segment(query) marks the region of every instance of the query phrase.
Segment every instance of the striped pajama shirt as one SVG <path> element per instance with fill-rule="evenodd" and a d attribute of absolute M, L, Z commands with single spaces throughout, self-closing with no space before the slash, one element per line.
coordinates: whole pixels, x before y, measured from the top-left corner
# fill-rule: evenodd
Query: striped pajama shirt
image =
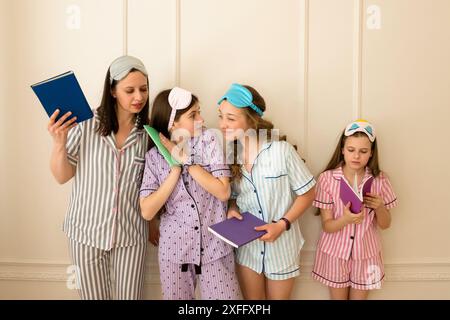
<path fill-rule="evenodd" d="M 100 122 L 96 111 L 94 118 L 81 123 L 69 131 L 67 144 L 68 160 L 76 168 L 68 210 L 63 225 L 63 230 L 70 240 L 70 250 L 74 265 L 80 270 L 82 287 L 79 294 L 83 299 L 122 298 L 136 299 L 141 297 L 141 293 L 136 293 L 143 288 L 143 279 L 142 275 L 148 236 L 148 223 L 141 217 L 139 203 L 139 190 L 144 167 L 144 157 L 148 147 L 148 137 L 143 131 L 134 126 L 120 151 L 116 147 L 115 138 L 113 133 L 105 137 L 98 134 L 95 129 Z M 116 297 L 111 296 L 112 275 L 116 274 Z M 117 274 L 128 269 L 126 282 Z"/>
<path fill-rule="evenodd" d="M 384 269 L 382 257 L 381 242 L 374 210 L 364 207 L 365 217 L 361 224 L 349 224 L 339 231 L 332 233 L 321 232 L 320 238 L 317 246 L 315 262 L 312 275 L 313 279 L 317 280 L 328 286 L 336 288 L 351 287 L 361 290 L 367 290 L 379 288 L 384 277 Z M 315 199 L 313 205 L 318 208 L 332 210 L 334 220 L 340 218 L 343 214 L 345 205 L 340 198 L 340 180 L 345 178 L 341 167 L 326 171 L 319 176 Z M 373 181 L 371 192 L 381 196 L 385 204 L 386 209 L 390 210 L 397 205 L 397 200 L 388 177 L 382 172 Z M 372 176 L 367 166 L 365 175 L 359 187 Z"/>
<path fill-rule="evenodd" d="M 242 177 L 238 183 L 233 183 L 233 195 L 240 212 L 249 212 L 268 223 L 278 220 L 283 217 L 293 204 L 297 197 L 309 191 L 315 184 L 315 179 L 294 148 L 288 143 L 284 141 L 273 141 L 263 145 L 254 162 L 251 172 L 247 172 L 244 166 L 241 166 Z M 236 259 L 238 264 L 245 266 L 258 273 L 262 273 L 271 280 L 283 280 L 300 275 L 299 264 L 300 251 L 304 243 L 304 239 L 301 233 L 298 219 L 291 223 L 291 229 L 281 234 L 274 242 L 254 241 L 237 249 Z"/>

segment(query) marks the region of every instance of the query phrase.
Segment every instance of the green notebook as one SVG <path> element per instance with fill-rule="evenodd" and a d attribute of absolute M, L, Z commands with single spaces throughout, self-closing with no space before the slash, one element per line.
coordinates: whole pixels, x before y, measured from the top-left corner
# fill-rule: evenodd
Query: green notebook
<path fill-rule="evenodd" d="M 171 155 L 169 151 L 164 146 L 161 142 L 159 135 L 159 132 L 154 129 L 154 128 L 147 125 L 143 125 L 146 131 L 155 144 L 158 150 L 170 166 L 170 167 L 175 166 L 180 166 L 180 163 L 175 160 Z"/>

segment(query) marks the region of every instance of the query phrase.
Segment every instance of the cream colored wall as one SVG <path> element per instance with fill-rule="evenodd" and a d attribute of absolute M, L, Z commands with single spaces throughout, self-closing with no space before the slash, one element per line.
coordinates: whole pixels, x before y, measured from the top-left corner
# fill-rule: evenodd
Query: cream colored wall
<path fill-rule="evenodd" d="M 7 223 L 8 221 L 7 208 L 9 208 L 9 196 L 10 192 L 8 186 L 8 170 L 9 158 L 6 151 L 8 146 L 8 138 L 7 140 L 9 110 L 6 106 L 10 96 L 9 84 L 11 83 L 7 76 L 9 74 L 8 61 L 11 43 L 11 38 L 6 29 L 9 23 L 6 0 L 0 0 L 0 40 L 2 44 L 2 50 L 0 50 L 0 150 L 2 150 L 0 154 L 0 178 L 2 181 L 0 184 L 0 218 L 2 222 L 0 225 L 0 235 L 5 235 L 5 240 L 8 235 L 8 228 Z M 0 241 L 0 252 L 4 251 L 6 247 L 5 241 Z"/>
<path fill-rule="evenodd" d="M 395 4 L 391 1 L 375 1 L 371 3 L 382 4 L 384 9 L 383 26 L 379 32 L 364 32 L 363 55 L 362 114 L 376 123 L 380 135 L 382 164 L 386 171 L 391 174 L 402 206 L 395 214 L 395 226 L 384 233 L 385 255 L 388 262 L 450 262 L 449 234 L 450 220 L 450 210 L 443 199 L 450 199 L 450 188 L 446 183 L 450 178 L 450 172 L 447 168 L 449 161 L 448 140 L 450 133 L 447 128 L 450 117 L 450 42 L 443 39 L 450 39 L 450 2 L 445 0 L 421 1 L 395 0 Z"/>
<path fill-rule="evenodd" d="M 373 122 L 378 131 L 382 168 L 387 171 L 399 198 L 399 207 L 393 210 L 393 226 L 382 233 L 386 268 L 386 281 L 383 289 L 372 293 L 371 297 L 378 299 L 450 299 L 450 256 L 448 228 L 450 220 L 444 201 L 450 194 L 445 182 L 450 178 L 449 172 L 444 170 L 449 153 L 446 147 L 449 136 L 445 124 L 450 115 L 450 93 L 446 87 L 450 81 L 450 46 L 446 40 L 450 35 L 450 3 L 445 0 L 370 0 L 262 0 L 238 0 L 218 1 L 196 0 L 101 0 L 93 1 L 29 0 L 1 1 L 0 7 L 2 14 L 15 19 L 0 21 L 14 25 L 14 31 L 2 36 L 16 39 L 10 50 L 14 58 L 12 63 L 5 63 L 8 51 L 1 51 L 0 67 L 7 69 L 13 80 L 11 90 L 0 85 L 0 115 L 3 134 L 0 141 L 5 147 L 0 160 L 2 183 L 0 187 L 0 298 L 54 298 L 77 299 L 76 293 L 65 288 L 66 268 L 69 263 L 65 237 L 61 231 L 62 220 L 67 206 L 70 184 L 61 187 L 53 181 L 47 165 L 52 142 L 46 130 L 47 119 L 28 86 L 32 83 L 69 69 L 75 71 L 92 107 L 98 104 L 106 68 L 113 58 L 125 52 L 141 57 L 150 72 L 151 98 L 161 89 L 179 85 L 194 91 L 201 100 L 203 113 L 209 126 L 217 127 L 216 101 L 232 81 L 253 84 L 265 97 L 268 107 L 267 116 L 297 145 L 312 171 L 317 175 L 329 159 L 340 132 L 347 122 L 361 116 Z M 301 259 L 303 273 L 295 287 L 293 299 L 327 298 L 327 290 L 309 278 L 320 225 L 319 219 L 310 210 L 300 219 L 306 242 Z M 155 299 L 160 297 L 156 250 L 150 249 L 145 297 Z M 68 30 L 66 8 L 74 3 L 81 8 L 81 29 Z M 376 4 L 381 10 L 381 29 L 369 29 L 374 17 L 367 9 Z"/>
<path fill-rule="evenodd" d="M 91 105 L 98 105 L 107 65 L 113 58 L 122 53 L 123 31 L 122 24 L 109 25 L 110 19 L 121 22 L 122 16 L 122 1 L 103 0 L 99 1 L 77 1 L 82 13 L 80 29 L 71 30 L 67 28 L 68 15 L 65 10 L 74 1 L 46 0 L 41 1 L 27 0 L 15 1 L 8 2 L 9 10 L 14 18 L 10 34 L 15 38 L 13 55 L 15 59 L 9 67 L 14 75 L 12 95 L 8 103 L 10 108 L 14 110 L 10 115 L 11 128 L 8 149 L 8 156 L 12 165 L 10 172 L 11 203 L 8 209 L 10 219 L 9 228 L 14 236 L 1 241 L 9 246 L 1 253 L 1 258 L 34 260 L 67 261 L 67 250 L 65 237 L 61 232 L 62 220 L 67 206 L 70 183 L 64 186 L 57 185 L 49 172 L 49 156 L 51 148 L 51 139 L 46 129 L 48 119 L 30 88 L 30 84 L 71 69 L 75 71 Z M 97 14 L 108 6 L 109 17 Z"/>

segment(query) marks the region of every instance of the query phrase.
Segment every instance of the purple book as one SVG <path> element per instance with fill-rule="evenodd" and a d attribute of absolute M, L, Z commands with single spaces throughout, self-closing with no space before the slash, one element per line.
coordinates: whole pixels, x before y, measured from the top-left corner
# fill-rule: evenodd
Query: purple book
<path fill-rule="evenodd" d="M 208 227 L 209 231 L 224 241 L 236 248 L 240 247 L 250 242 L 259 238 L 264 235 L 267 231 L 258 231 L 254 230 L 255 227 L 267 224 L 266 222 L 260 219 L 249 212 L 245 212 L 241 214 L 243 218 L 241 221 L 235 218 L 228 219 L 219 223 L 214 224 Z"/>
<path fill-rule="evenodd" d="M 346 179 L 342 177 L 340 184 L 340 197 L 345 206 L 349 202 L 351 203 L 350 210 L 353 213 L 357 213 L 361 212 L 363 205 L 363 199 L 364 195 L 365 195 L 371 191 L 372 184 L 374 179 L 375 178 L 371 177 L 365 181 L 363 185 L 361 194 L 356 193 L 354 189 L 350 186 Z"/>

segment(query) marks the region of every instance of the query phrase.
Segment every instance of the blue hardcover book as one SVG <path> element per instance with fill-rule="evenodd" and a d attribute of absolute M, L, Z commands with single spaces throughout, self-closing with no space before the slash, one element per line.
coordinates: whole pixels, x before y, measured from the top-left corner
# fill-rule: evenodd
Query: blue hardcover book
<path fill-rule="evenodd" d="M 243 219 L 241 220 L 234 218 L 228 219 L 219 223 L 217 223 L 208 227 L 209 231 L 224 241 L 236 248 L 240 247 L 263 236 L 267 231 L 258 231 L 254 230 L 255 227 L 267 224 L 266 222 L 259 218 L 248 212 L 241 213 Z"/>
<path fill-rule="evenodd" d="M 58 109 L 60 110 L 57 120 L 66 113 L 70 111 L 72 112 L 72 116 L 67 119 L 69 119 L 76 115 L 77 118 L 76 122 L 80 123 L 93 117 L 93 113 L 77 80 L 73 71 L 69 71 L 59 75 L 30 86 L 40 101 L 49 117 Z"/>

